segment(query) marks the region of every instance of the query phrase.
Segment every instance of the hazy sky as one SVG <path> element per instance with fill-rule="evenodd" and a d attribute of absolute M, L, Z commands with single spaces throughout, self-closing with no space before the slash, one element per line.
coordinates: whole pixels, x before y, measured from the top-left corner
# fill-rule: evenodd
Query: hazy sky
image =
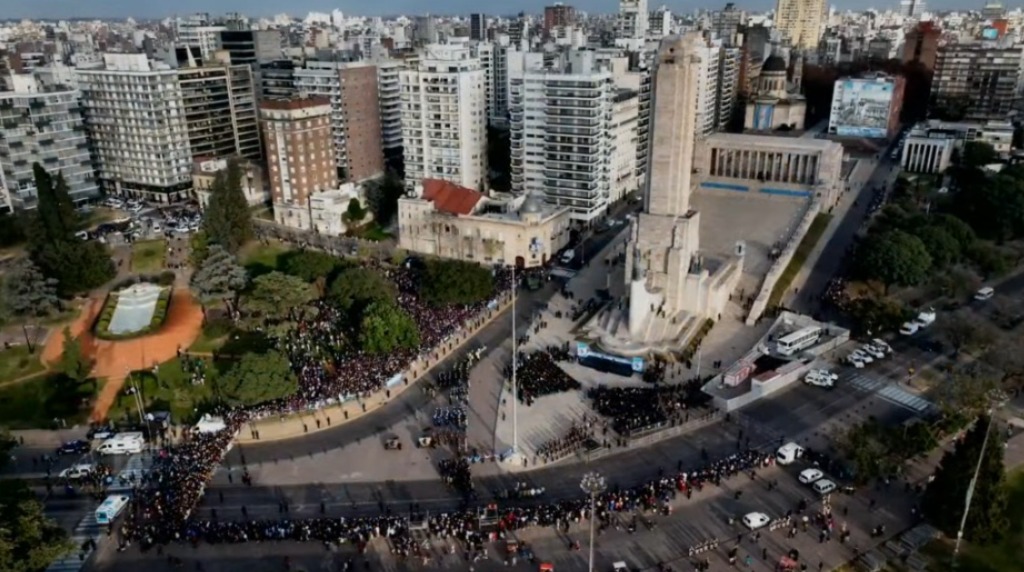
<path fill-rule="evenodd" d="M 171 0 L 167 1 L 111 0 L 0 0 L 0 18 L 124 17 L 159 18 L 176 14 L 182 15 L 199 11 L 218 13 L 237 11 L 256 16 L 267 16 L 284 12 L 300 17 L 309 11 L 329 11 L 336 8 L 353 14 L 380 15 L 406 13 L 467 14 L 472 11 L 508 14 L 523 10 L 538 14 L 544 6 L 554 0 L 515 0 L 503 2 L 491 2 L 479 0 L 378 0 L 374 2 L 363 0 Z M 726 0 L 703 0 L 696 2 L 673 0 L 667 1 L 649 0 L 649 6 L 652 10 L 663 4 L 676 12 L 690 12 L 698 7 L 713 8 L 724 6 Z M 829 0 L 831 4 L 841 9 L 888 8 L 898 6 L 898 0 Z M 601 12 L 611 12 L 617 9 L 617 0 L 563 0 L 582 10 Z M 981 8 L 985 0 L 931 0 L 928 5 L 934 9 Z M 746 9 L 760 11 L 773 7 L 777 0 L 744 0 L 735 2 Z M 1006 0 L 1005 5 L 1014 6 L 1016 2 Z"/>

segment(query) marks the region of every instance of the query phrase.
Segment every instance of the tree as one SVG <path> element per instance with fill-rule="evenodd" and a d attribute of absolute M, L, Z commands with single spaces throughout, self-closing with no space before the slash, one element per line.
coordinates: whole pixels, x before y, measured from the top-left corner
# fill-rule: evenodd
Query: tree
<path fill-rule="evenodd" d="M 964 529 L 964 536 L 968 541 L 981 545 L 992 544 L 1002 539 L 1009 525 L 1007 514 L 1007 494 L 1004 477 L 1002 433 L 997 427 L 990 430 L 991 419 L 987 416 L 980 416 L 953 450 L 944 455 L 933 481 L 928 485 L 921 503 L 924 515 L 930 522 L 949 536 L 956 535 L 963 519 L 968 492 L 977 470 L 977 477 Z"/>
<path fill-rule="evenodd" d="M 362 351 L 373 354 L 389 354 L 398 349 L 415 349 L 419 344 L 420 339 L 418 329 L 414 320 L 403 310 L 398 308 L 395 304 L 383 301 L 378 301 L 370 304 L 363 314 L 360 330 L 359 339 Z"/>
<path fill-rule="evenodd" d="M 977 239 L 976 233 L 967 223 L 953 215 L 941 213 L 932 216 L 930 219 L 932 225 L 943 230 L 957 240 L 962 252 L 967 250 L 973 246 Z"/>
<path fill-rule="evenodd" d="M 281 266 L 285 273 L 302 279 L 311 283 L 321 280 L 327 281 L 334 277 L 340 269 L 346 267 L 346 262 L 340 258 L 321 252 L 313 250 L 290 251 L 284 255 Z"/>
<path fill-rule="evenodd" d="M 26 230 L 26 219 L 21 213 L 0 213 L 0 248 L 11 247 L 22 243 L 27 239 Z"/>
<path fill-rule="evenodd" d="M 189 240 L 190 244 L 190 250 L 189 259 L 193 268 L 199 268 L 203 263 L 209 254 L 210 246 L 209 238 L 204 230 L 200 230 L 192 234 Z"/>
<path fill-rule="evenodd" d="M 345 215 L 344 215 L 348 223 L 353 224 L 357 224 L 363 220 L 366 215 L 366 211 L 362 207 L 358 198 L 353 197 L 349 202 Z"/>
<path fill-rule="evenodd" d="M 73 337 L 69 327 L 65 327 L 63 330 L 64 341 L 58 369 L 70 379 L 78 383 L 82 383 L 88 379 L 94 366 L 94 361 L 84 354 L 80 340 Z"/>
<path fill-rule="evenodd" d="M 300 317 L 309 303 L 316 298 L 316 293 L 312 285 L 297 277 L 275 271 L 258 277 L 253 280 L 253 287 L 246 299 L 246 307 L 250 310 L 271 321 L 281 321 L 286 319 Z"/>
<path fill-rule="evenodd" d="M 488 268 L 470 262 L 449 260 L 430 260 L 426 264 L 423 272 L 420 293 L 424 300 L 435 306 L 458 304 L 468 305 L 484 301 L 494 295 L 494 276 Z"/>
<path fill-rule="evenodd" d="M 250 209 L 241 186 L 242 170 L 237 161 L 231 160 L 226 170 L 217 173 L 211 186 L 210 198 L 204 216 L 203 228 L 212 243 L 218 244 L 231 253 L 235 253 L 254 236 Z"/>
<path fill-rule="evenodd" d="M 375 220 L 383 227 L 388 225 L 397 212 L 398 199 L 404 196 L 405 190 L 403 182 L 395 173 L 388 171 L 383 177 L 367 182 L 364 186 L 366 199 L 369 209 L 374 215 Z"/>
<path fill-rule="evenodd" d="M 940 226 L 927 226 L 914 233 L 922 242 L 931 258 L 933 267 L 937 269 L 942 269 L 958 261 L 961 255 L 961 246 L 957 239 Z"/>
<path fill-rule="evenodd" d="M 980 168 L 990 164 L 999 162 L 999 156 L 992 145 L 988 143 L 979 141 L 969 141 L 964 146 L 961 156 L 961 164 L 970 168 Z"/>
<path fill-rule="evenodd" d="M 942 340 L 950 345 L 957 355 L 962 351 L 984 350 L 991 346 L 996 340 L 996 336 L 989 323 L 968 309 L 960 309 L 955 311 L 941 314 L 935 327 L 938 335 Z"/>
<path fill-rule="evenodd" d="M 248 274 L 244 267 L 238 264 L 237 259 L 220 245 L 216 244 L 210 247 L 208 256 L 203 260 L 202 264 L 191 277 L 190 285 L 202 307 L 205 318 L 209 304 L 216 302 L 224 302 L 229 312 L 234 309 L 234 305 L 240 291 L 245 288 L 248 282 Z"/>
<path fill-rule="evenodd" d="M 19 259 L 9 270 L 3 281 L 3 296 L 5 308 L 12 316 L 28 320 L 51 316 L 60 309 L 60 301 L 57 295 L 57 280 L 45 277 L 30 259 Z M 23 325 L 23 331 L 29 351 L 35 352 L 27 329 Z"/>
<path fill-rule="evenodd" d="M 345 270 L 338 274 L 330 284 L 328 295 L 331 300 L 348 318 L 350 325 L 361 324 L 364 310 L 371 304 L 375 302 L 393 303 L 396 298 L 397 293 L 393 284 L 376 270 L 364 267 L 354 267 Z"/>
<path fill-rule="evenodd" d="M 16 479 L 2 479 L 0 483 L 0 524 L 0 572 L 34 572 L 45 569 L 55 560 L 68 553 L 73 548 L 65 531 L 52 520 L 46 517 L 42 505 L 24 481 Z M 0 470 L 4 469 L 10 457 L 10 452 L 17 443 L 5 433 L 0 433 Z"/>
<path fill-rule="evenodd" d="M 293 394 L 298 390 L 298 381 L 287 358 L 278 351 L 272 350 L 265 353 L 247 353 L 217 380 L 217 390 L 227 403 L 234 406 L 252 406 L 283 398 Z"/>
<path fill-rule="evenodd" d="M 891 285 L 910 286 L 918 284 L 926 277 L 932 263 L 931 258 L 924 244 L 919 238 L 901 230 L 891 230 L 870 235 L 858 250 L 858 266 L 861 272 L 866 278 L 878 280 L 884 284 L 887 290 Z"/>
<path fill-rule="evenodd" d="M 937 402 L 945 415 L 949 417 L 962 417 L 968 419 L 989 409 L 992 403 L 993 392 L 999 388 L 999 379 L 996 373 L 990 368 L 981 366 L 977 361 L 956 365 L 945 379 L 936 387 L 935 396 Z"/>

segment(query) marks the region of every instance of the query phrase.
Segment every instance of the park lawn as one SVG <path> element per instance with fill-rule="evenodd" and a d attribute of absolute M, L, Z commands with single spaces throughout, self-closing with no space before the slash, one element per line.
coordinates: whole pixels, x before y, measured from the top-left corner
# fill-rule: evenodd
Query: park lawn
<path fill-rule="evenodd" d="M 132 272 L 140 274 L 148 274 L 157 273 L 163 270 L 167 249 L 167 242 L 163 239 L 153 239 L 155 240 L 137 241 L 132 247 Z"/>
<path fill-rule="evenodd" d="M 38 354 L 31 354 L 26 346 L 15 346 L 0 352 L 0 385 L 14 381 L 35 374 L 41 373 L 45 368 L 41 362 Z"/>
<path fill-rule="evenodd" d="M 103 382 L 94 379 L 78 384 L 59 374 L 50 374 L 43 373 L 19 383 L 0 386 L 0 426 L 9 429 L 34 429 L 38 428 L 51 429 L 55 426 L 54 419 L 60 419 L 69 427 L 86 422 L 92 409 L 92 404 Z"/>
<path fill-rule="evenodd" d="M 147 412 L 170 411 L 174 423 L 189 423 L 194 421 L 212 404 L 216 373 L 211 360 L 190 359 L 204 362 L 207 375 L 205 384 L 192 385 L 189 375 L 183 370 L 181 358 L 175 358 L 159 365 L 156 374 L 151 370 L 136 371 L 124 384 L 125 390 L 133 386 L 138 387 L 143 396 L 143 403 Z M 138 419 L 138 415 L 135 397 L 122 391 L 108 413 L 109 420 L 115 422 Z"/>
<path fill-rule="evenodd" d="M 250 277 L 254 277 L 279 270 L 283 262 L 285 254 L 292 250 L 289 246 L 279 241 L 271 241 L 265 243 L 258 241 L 253 241 L 245 245 L 239 254 L 239 259 L 244 267 L 249 271 Z"/>
<path fill-rule="evenodd" d="M 384 241 L 393 238 L 393 234 L 389 233 L 375 221 L 353 230 L 352 231 L 352 235 L 362 239 L 377 242 Z"/>
<path fill-rule="evenodd" d="M 789 290 L 790 286 L 823 234 L 832 218 L 832 214 L 824 213 L 818 213 L 797 248 L 792 258 L 781 274 L 772 291 L 766 307 L 771 308 L 779 305 L 785 293 Z"/>
<path fill-rule="evenodd" d="M 982 547 L 965 544 L 958 559 L 960 572 L 1018 572 L 1024 568 L 1021 563 L 1024 562 L 1024 513 L 1017 509 L 1024 505 L 1024 468 L 1007 473 L 1009 525 L 1005 539 L 1000 543 L 992 546 Z M 924 554 L 941 569 L 949 569 L 954 540 L 944 539 L 932 543 L 923 549 Z"/>

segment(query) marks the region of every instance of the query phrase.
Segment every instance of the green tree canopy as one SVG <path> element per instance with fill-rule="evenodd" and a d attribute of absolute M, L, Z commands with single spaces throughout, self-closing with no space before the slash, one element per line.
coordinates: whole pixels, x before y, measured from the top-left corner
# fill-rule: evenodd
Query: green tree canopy
<path fill-rule="evenodd" d="M 24 481 L 13 479 L 1 479 L 0 484 L 0 572 L 35 572 L 46 569 L 53 561 L 68 553 L 73 548 L 66 532 L 44 514 L 42 505 Z M 0 432 L 0 470 L 4 469 L 10 458 L 10 452 L 17 443 L 4 432 Z"/>
<path fill-rule="evenodd" d="M 1002 242 L 1018 237 L 1024 236 L 1024 178 L 1016 176 L 1016 170 L 989 177 L 979 176 L 977 181 L 966 181 L 963 176 L 958 179 L 958 189 L 954 196 L 952 211 L 967 222 L 979 236 Z"/>
<path fill-rule="evenodd" d="M 887 288 L 892 285 L 911 286 L 920 283 L 926 276 L 932 265 L 931 257 L 921 239 L 901 230 L 891 230 L 883 232 L 871 234 L 858 249 L 858 268 L 864 277 L 882 282 Z"/>
<path fill-rule="evenodd" d="M 366 214 L 366 210 L 362 207 L 358 198 L 353 197 L 349 202 L 345 215 L 346 219 L 351 223 L 358 223 L 363 220 Z"/>
<path fill-rule="evenodd" d="M 24 318 L 32 317 L 36 318 L 51 316 L 60 309 L 60 301 L 57 295 L 57 283 L 56 279 L 45 277 L 37 266 L 29 259 L 20 259 L 14 263 L 5 276 L 3 282 L 3 295 L 5 306 L 13 316 Z"/>
<path fill-rule="evenodd" d="M 951 312 L 940 313 L 936 326 L 936 334 L 958 354 L 963 351 L 984 351 L 993 345 L 997 339 L 996 333 L 989 322 L 972 311 L 965 309 L 961 309 Z"/>
<path fill-rule="evenodd" d="M 294 394 L 298 389 L 298 381 L 286 357 L 275 349 L 265 353 L 246 353 L 223 375 L 217 379 L 217 390 L 227 403 L 237 406 L 251 406 L 275 400 Z"/>
<path fill-rule="evenodd" d="M 428 260 L 424 269 L 419 293 L 427 303 L 436 306 L 459 304 L 473 304 L 486 300 L 494 295 L 494 277 L 489 269 L 477 264 L 463 261 L 447 260 Z"/>
<path fill-rule="evenodd" d="M 970 168 L 979 168 L 990 164 L 999 162 L 999 155 L 991 144 L 979 141 L 969 141 L 964 146 L 961 156 L 961 164 Z"/>
<path fill-rule="evenodd" d="M 362 314 L 369 305 L 375 302 L 391 303 L 396 299 L 397 293 L 393 284 L 384 277 L 379 271 L 364 267 L 352 267 L 344 270 L 335 277 L 330 284 L 328 295 L 331 301 L 343 312 L 347 315 L 351 325 L 359 324 L 362 320 Z"/>
<path fill-rule="evenodd" d="M 25 241 L 27 237 L 26 232 L 27 221 L 25 216 L 20 213 L 0 213 L 0 247 L 9 247 L 17 245 Z"/>
<path fill-rule="evenodd" d="M 205 230 L 200 230 L 192 234 L 189 240 L 190 244 L 190 263 L 195 268 L 199 268 L 209 254 L 210 246 L 210 242 Z"/>
<path fill-rule="evenodd" d="M 918 230 L 915 234 L 922 242 L 931 258 L 933 267 L 937 269 L 942 269 L 958 261 L 961 255 L 961 247 L 959 241 L 942 227 L 938 226 L 927 226 Z"/>
<path fill-rule="evenodd" d="M 299 316 L 305 311 L 307 305 L 317 297 L 314 287 L 300 278 L 280 272 L 275 271 L 259 276 L 253 280 L 253 287 L 247 296 L 245 304 L 248 309 L 272 321 L 279 321 Z"/>
<path fill-rule="evenodd" d="M 405 191 L 403 181 L 395 173 L 388 171 L 383 177 L 364 183 L 365 195 L 369 209 L 374 215 L 376 221 L 382 226 L 386 226 L 397 213 L 398 199 L 403 196 Z"/>
<path fill-rule="evenodd" d="M 45 276 L 56 279 L 59 294 L 66 297 L 97 288 L 113 278 L 117 273 L 106 246 L 96 241 L 83 241 L 75 237 L 78 221 L 63 174 L 53 177 L 37 164 L 33 166 L 38 199 L 37 208 L 28 235 L 30 256 Z"/>
<path fill-rule="evenodd" d="M 381 301 L 370 303 L 363 314 L 359 336 L 360 347 L 365 352 L 373 354 L 388 354 L 398 349 L 413 349 L 417 347 L 420 341 L 418 329 L 413 319 L 403 310 L 392 303 Z"/>
<path fill-rule="evenodd" d="M 342 269 L 348 265 L 344 260 L 326 253 L 314 250 L 302 250 L 300 251 L 290 251 L 282 256 L 282 270 L 286 273 L 311 283 L 321 280 L 330 280 Z"/>
<path fill-rule="evenodd" d="M 212 243 L 219 244 L 229 252 L 237 253 L 240 248 L 254 236 L 250 209 L 242 189 L 242 170 L 237 161 L 231 160 L 226 170 L 217 173 L 211 186 L 210 198 L 204 216 L 203 229 Z"/>
<path fill-rule="evenodd" d="M 932 225 L 943 230 L 957 240 L 962 252 L 966 251 L 976 242 L 977 238 L 976 234 L 972 228 L 965 222 L 959 218 L 950 214 L 944 213 L 933 215 L 930 219 Z"/>
<path fill-rule="evenodd" d="M 92 371 L 95 362 L 85 355 L 80 340 L 72 336 L 71 332 L 69 327 L 65 327 L 62 332 L 64 337 L 62 352 L 58 366 L 59 371 L 70 379 L 78 383 L 82 383 L 88 379 Z"/>
<path fill-rule="evenodd" d="M 954 537 L 959 529 L 964 513 L 967 494 L 981 458 L 981 463 L 967 518 L 963 536 L 969 541 L 981 545 L 988 545 L 1001 540 L 1009 525 L 1007 514 L 1007 494 L 1004 478 L 1002 431 L 994 427 L 989 431 L 990 417 L 981 416 L 954 449 L 944 455 L 933 481 L 928 485 L 921 503 L 925 517 L 948 536 Z"/>
<path fill-rule="evenodd" d="M 248 276 L 246 270 L 237 262 L 236 258 L 219 244 L 215 244 L 209 248 L 209 252 L 202 264 L 191 277 L 190 284 L 205 312 L 208 305 L 217 302 L 229 303 L 237 299 L 238 293 L 245 288 L 248 282 Z"/>

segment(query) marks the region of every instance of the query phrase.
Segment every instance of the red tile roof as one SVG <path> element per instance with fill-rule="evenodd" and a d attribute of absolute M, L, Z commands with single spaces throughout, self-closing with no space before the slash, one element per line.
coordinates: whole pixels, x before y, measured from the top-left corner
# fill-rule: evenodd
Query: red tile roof
<path fill-rule="evenodd" d="M 423 198 L 433 202 L 436 210 L 458 215 L 467 215 L 473 212 L 474 208 L 483 196 L 480 192 L 454 184 L 448 181 L 435 179 L 424 179 L 422 183 L 423 189 Z"/>

